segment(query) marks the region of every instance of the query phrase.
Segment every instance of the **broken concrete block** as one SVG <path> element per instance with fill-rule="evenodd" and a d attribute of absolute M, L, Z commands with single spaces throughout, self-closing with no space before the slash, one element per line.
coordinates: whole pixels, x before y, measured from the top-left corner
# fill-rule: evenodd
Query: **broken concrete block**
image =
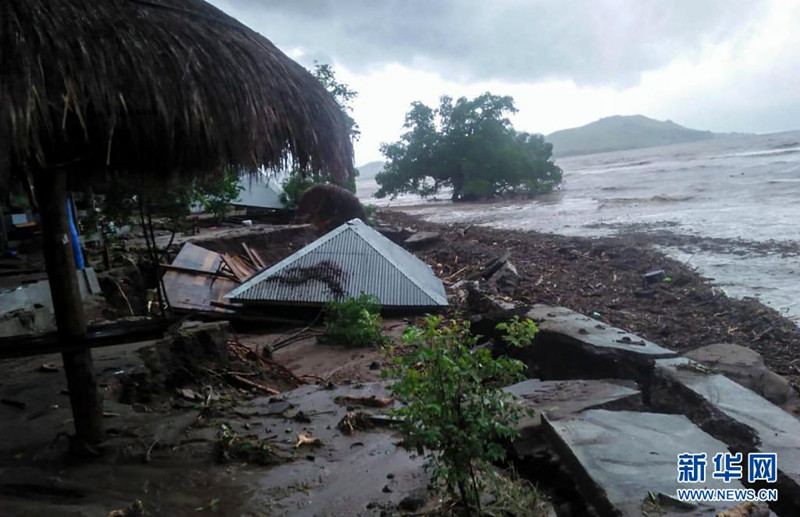
<path fill-rule="evenodd" d="M 499 293 L 506 296 L 513 296 L 516 292 L 519 281 L 519 275 L 515 266 L 511 262 L 507 261 L 488 279 L 488 285 Z"/>
<path fill-rule="evenodd" d="M 658 515 L 715 515 L 719 511 L 734 507 L 738 503 L 730 502 L 702 503 L 684 503 L 676 500 L 677 488 L 744 488 L 736 480 L 726 483 L 707 474 L 705 483 L 686 485 L 677 483 L 677 456 L 688 451 L 706 452 L 711 458 L 717 453 L 728 452 L 727 445 L 708 435 L 682 415 L 600 410 L 587 410 L 575 418 L 552 421 L 545 416 L 544 429 L 568 469 L 573 475 L 583 496 L 594 504 L 602 515 L 642 516 L 645 502 L 658 493 L 659 506 L 665 512 Z"/>
<path fill-rule="evenodd" d="M 685 356 L 724 375 L 734 381 L 754 391 L 773 403 L 789 411 L 797 410 L 800 398 L 787 379 L 769 370 L 766 366 L 760 354 L 754 350 L 738 345 L 722 343 L 705 346 L 688 352 Z"/>
<path fill-rule="evenodd" d="M 517 455 L 522 458 L 530 455 L 537 449 L 539 442 L 538 436 L 544 414 L 551 421 L 574 417 L 582 411 L 589 409 L 605 408 L 624 409 L 638 409 L 642 407 L 641 393 L 632 381 L 571 380 L 561 381 L 544 381 L 537 379 L 528 379 L 503 389 L 517 398 L 523 407 L 534 411 L 533 415 L 523 417 L 516 428 L 520 431 L 520 436 L 513 444 Z"/>
<path fill-rule="evenodd" d="M 152 345 L 143 347 L 138 350 L 144 362 L 144 367 L 117 376 L 122 386 L 121 400 L 126 403 L 141 402 L 149 402 L 158 396 L 174 390 L 193 380 L 195 372 L 205 373 L 204 367 L 213 370 L 224 369 L 228 364 L 228 342 L 231 330 L 228 321 L 217 322 L 188 322 L 175 333 Z"/>
<path fill-rule="evenodd" d="M 404 245 L 408 248 L 414 250 L 421 249 L 440 240 L 442 236 L 438 233 L 434 232 L 419 232 L 409 237 L 404 241 Z"/>
<path fill-rule="evenodd" d="M 672 407 L 687 407 L 699 402 L 711 409 L 705 415 L 716 412 L 727 418 L 728 422 L 718 418 L 716 422 L 698 422 L 696 418 L 707 418 L 702 411 L 691 411 L 691 417 L 708 432 L 726 441 L 735 451 L 777 453 L 779 478 L 777 485 L 781 507 L 792 508 L 792 514 L 800 514 L 800 421 L 759 395 L 722 375 L 709 373 L 698 368 L 696 364 L 685 358 L 657 360 L 653 389 L 652 402 L 666 406 L 668 397 L 674 401 Z M 741 439 L 736 426 L 750 430 L 756 437 L 749 444 Z M 737 431 L 731 436 L 731 430 Z"/>
<path fill-rule="evenodd" d="M 676 353 L 617 328 L 565 308 L 537 304 L 527 313 L 527 317 L 535 321 L 540 330 L 532 346 L 520 351 L 520 357 L 532 370 L 550 378 L 579 378 L 588 379 L 615 378 L 646 380 L 651 374 L 655 359 L 676 357 Z"/>
<path fill-rule="evenodd" d="M 412 236 L 414 232 L 407 228 L 388 225 L 380 224 L 375 227 L 376 230 L 396 244 L 401 245 L 411 236 Z"/>

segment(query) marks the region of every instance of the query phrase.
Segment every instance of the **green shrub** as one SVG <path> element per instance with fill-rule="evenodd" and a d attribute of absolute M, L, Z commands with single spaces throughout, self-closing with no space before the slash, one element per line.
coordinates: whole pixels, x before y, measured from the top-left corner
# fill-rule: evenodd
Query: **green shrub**
<path fill-rule="evenodd" d="M 200 202 L 205 210 L 213 214 L 217 222 L 222 222 L 229 211 L 231 203 L 237 199 L 243 188 L 239 183 L 239 173 L 235 168 L 228 167 L 223 170 L 221 174 L 208 179 L 196 181 L 195 190 L 195 197 L 192 201 L 196 200 Z"/>
<path fill-rule="evenodd" d="M 330 341 L 356 347 L 364 347 L 377 346 L 388 342 L 382 331 L 382 319 L 380 315 L 380 302 L 377 297 L 362 293 L 358 298 L 351 297 L 328 304 L 326 311 L 326 338 Z"/>
<path fill-rule="evenodd" d="M 530 345 L 535 337 L 539 330 L 534 322 L 527 318 L 520 320 L 519 316 L 514 316 L 514 318 L 506 323 L 501 323 L 496 326 L 497 329 L 506 333 L 502 338 L 505 342 L 512 346 L 519 348 Z"/>
<path fill-rule="evenodd" d="M 410 327 L 402 337 L 407 350 L 388 348 L 386 354 L 389 367 L 385 375 L 393 381 L 390 388 L 393 395 L 405 405 L 393 411 L 407 446 L 428 454 L 434 484 L 445 488 L 448 493 L 458 499 L 463 509 L 469 513 L 480 508 L 480 495 L 485 484 L 480 481 L 482 473 L 490 463 L 504 459 L 506 453 L 497 440 L 518 437 L 515 427 L 524 412 L 501 387 L 520 380 L 525 366 L 521 362 L 505 357 L 493 357 L 490 348 L 476 347 L 479 337 L 471 335 L 469 322 L 447 321 L 435 316 L 427 316 L 423 327 Z M 516 335 L 522 345 L 531 342 L 524 336 Z M 512 320 L 511 327 L 516 332 L 517 326 Z"/>

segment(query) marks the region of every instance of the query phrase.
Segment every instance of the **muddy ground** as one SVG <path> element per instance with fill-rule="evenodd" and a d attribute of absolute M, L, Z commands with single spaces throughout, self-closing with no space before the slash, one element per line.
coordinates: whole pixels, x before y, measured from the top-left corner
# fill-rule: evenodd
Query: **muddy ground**
<path fill-rule="evenodd" d="M 357 477 L 355 484 L 371 487 L 346 495 L 359 498 L 354 514 L 376 514 L 395 507 L 406 494 L 425 486 L 418 461 L 396 447 L 397 438 L 377 431 L 346 438 L 334 430 L 345 409 L 321 400 L 310 423 L 294 419 L 305 398 L 291 399 L 292 409 L 286 414 L 266 416 L 281 401 L 260 388 L 232 381 L 231 371 L 269 390 L 287 391 L 299 383 L 286 383 L 286 371 L 300 380 L 310 399 L 327 385 L 358 390 L 379 378 L 382 358 L 376 350 L 358 350 L 317 344 L 318 326 L 305 329 L 301 338 L 274 351 L 268 358 L 264 351 L 298 334 L 298 327 L 239 328 L 233 338 L 256 363 L 276 365 L 264 375 L 245 370 L 248 361 L 213 367 L 209 375 L 196 375 L 177 390 L 172 387 L 147 399 L 125 393 L 125 372 L 141 368 L 145 343 L 100 349 L 94 355 L 109 414 L 106 426 L 112 431 L 105 455 L 98 461 L 76 464 L 67 459 L 64 435 L 72 431 L 60 359 L 57 355 L 1 361 L 0 396 L 24 406 L 0 405 L 4 443 L 0 450 L 0 514 L 40 515 L 43 508 L 52 514 L 103 515 L 140 498 L 155 515 L 253 515 L 302 514 L 313 493 L 328 495 L 313 499 L 319 514 L 326 514 L 325 505 L 346 505 L 341 492 L 356 460 L 382 471 L 380 475 Z M 388 209 L 377 214 L 380 222 L 440 234 L 440 239 L 417 252 L 448 285 L 479 276 L 484 266 L 507 250 L 519 273 L 514 300 L 564 306 L 641 336 L 667 348 L 683 351 L 717 342 L 737 343 L 758 351 L 770 368 L 798 386 L 800 330 L 793 322 L 755 300 L 731 300 L 693 270 L 653 249 L 643 233 L 625 237 L 591 239 L 501 230 L 467 225 L 435 225 Z M 175 240 L 177 244 L 188 239 L 215 251 L 240 253 L 244 240 L 269 263 L 277 262 L 317 237 L 309 228 L 229 227 Z M 99 274 L 109 305 L 104 315 L 107 319 L 146 312 L 147 289 L 153 287 L 152 273 L 143 267 L 135 238 L 116 253 L 115 268 Z M 252 435 L 280 446 L 294 459 L 280 467 L 267 467 L 252 461 L 218 459 L 223 424 L 241 436 Z M 318 452 L 292 448 L 300 433 L 314 433 L 326 442 Z M 664 269 L 670 280 L 643 285 L 642 273 Z M 410 320 L 387 320 L 385 329 L 397 337 Z M 209 408 L 209 392 L 217 393 L 217 405 Z M 380 463 L 381 454 L 394 459 L 387 464 Z M 55 374 L 41 365 L 53 363 Z"/>
<path fill-rule="evenodd" d="M 531 232 L 501 230 L 466 224 L 441 225 L 427 222 L 399 211 L 385 210 L 380 212 L 380 219 L 391 224 L 440 233 L 442 240 L 417 253 L 433 266 L 441 278 L 455 281 L 478 274 L 481 267 L 508 250 L 520 276 L 515 298 L 526 303 L 542 303 L 564 306 L 626 330 L 673 350 L 684 351 L 715 343 L 732 343 L 748 347 L 760 353 L 771 370 L 788 378 L 796 390 L 800 389 L 800 328 L 791 320 L 754 299 L 737 300 L 728 297 L 688 265 L 676 261 L 653 248 L 661 243 L 660 237 L 641 231 L 615 237 L 599 238 L 569 237 Z M 643 273 L 663 269 L 672 281 L 651 283 L 648 287 L 653 293 L 643 293 Z M 725 245 L 719 241 L 708 245 Z"/>

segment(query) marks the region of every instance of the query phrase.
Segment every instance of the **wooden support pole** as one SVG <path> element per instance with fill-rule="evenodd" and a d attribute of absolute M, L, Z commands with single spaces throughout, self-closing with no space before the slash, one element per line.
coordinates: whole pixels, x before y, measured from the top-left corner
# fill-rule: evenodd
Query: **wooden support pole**
<path fill-rule="evenodd" d="M 66 374 L 77 440 L 88 444 L 95 444 L 104 440 L 102 402 L 97 386 L 90 349 L 85 347 L 87 324 L 76 274 L 75 261 L 69 235 L 69 223 L 66 211 L 66 171 L 62 169 L 37 170 L 34 175 L 35 193 L 40 211 L 45 262 L 48 275 L 59 337 L 67 346 L 80 347 L 75 351 L 63 352 L 62 357 Z"/>

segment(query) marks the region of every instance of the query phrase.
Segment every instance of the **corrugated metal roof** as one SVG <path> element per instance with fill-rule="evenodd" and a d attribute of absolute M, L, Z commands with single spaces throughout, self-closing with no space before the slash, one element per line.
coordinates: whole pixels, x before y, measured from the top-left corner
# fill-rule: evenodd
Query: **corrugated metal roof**
<path fill-rule="evenodd" d="M 281 202 L 280 197 L 281 187 L 273 180 L 262 174 L 254 176 L 245 176 L 239 179 L 239 185 L 242 189 L 237 199 L 231 203 L 234 205 L 279 210 L 285 208 L 285 204 Z"/>
<path fill-rule="evenodd" d="M 448 304 L 444 288 L 429 266 L 358 219 L 354 219 L 344 224 L 275 265 L 252 278 L 226 295 L 226 298 L 241 302 L 324 304 L 336 299 L 335 287 L 340 287 L 346 296 L 357 296 L 362 292 L 377 296 L 384 307 L 440 307 Z M 336 284 L 333 289 L 324 280 L 325 275 Z"/>

